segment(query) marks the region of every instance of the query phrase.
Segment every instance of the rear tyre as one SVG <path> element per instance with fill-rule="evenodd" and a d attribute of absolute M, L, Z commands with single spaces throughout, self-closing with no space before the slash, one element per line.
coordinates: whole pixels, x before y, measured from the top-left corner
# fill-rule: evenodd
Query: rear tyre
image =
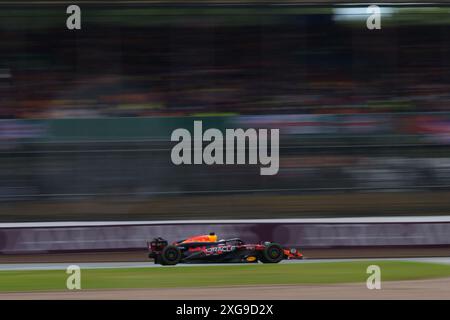
<path fill-rule="evenodd" d="M 284 259 L 284 253 L 283 249 L 280 245 L 275 243 L 271 243 L 265 247 L 260 258 L 261 262 L 266 263 L 278 263 L 282 260 Z"/>
<path fill-rule="evenodd" d="M 169 245 L 164 248 L 161 253 L 159 257 L 158 262 L 162 265 L 176 265 L 181 259 L 181 251 L 175 246 Z"/>

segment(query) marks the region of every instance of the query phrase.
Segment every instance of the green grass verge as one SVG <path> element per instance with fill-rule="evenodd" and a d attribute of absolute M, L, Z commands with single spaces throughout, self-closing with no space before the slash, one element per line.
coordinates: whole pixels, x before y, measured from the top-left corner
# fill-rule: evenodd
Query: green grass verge
<path fill-rule="evenodd" d="M 241 265 L 208 266 L 197 266 L 178 268 L 171 267 L 157 268 L 96 269 L 81 269 L 81 281 L 82 289 L 151 288 L 194 287 L 217 286 L 246 285 L 317 284 L 328 284 L 358 282 L 364 282 L 368 279 L 367 267 L 374 264 L 381 267 L 381 281 L 426 279 L 433 278 L 450 277 L 450 265 L 396 261 L 358 261 L 354 262 L 320 263 L 265 265 Z M 64 270 L 39 270 L 35 271 L 0 271 L 0 291 L 43 291 L 66 290 L 66 280 L 68 276 Z"/>

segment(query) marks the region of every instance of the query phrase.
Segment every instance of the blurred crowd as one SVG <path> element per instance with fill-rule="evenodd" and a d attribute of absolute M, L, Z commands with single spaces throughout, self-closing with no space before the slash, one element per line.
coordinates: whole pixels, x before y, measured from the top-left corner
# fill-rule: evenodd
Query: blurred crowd
<path fill-rule="evenodd" d="M 0 117 L 14 119 L 46 118 L 167 116 L 207 114 L 298 114 L 450 111 L 450 25 L 419 26 L 395 26 L 379 33 L 360 27 L 342 25 L 328 17 L 318 15 L 306 18 L 300 15 L 295 19 L 287 19 L 284 24 L 265 25 L 223 26 L 212 23 L 181 26 L 152 26 L 136 28 L 112 24 L 87 28 L 77 34 L 58 29 L 4 30 L 0 47 Z"/>
<path fill-rule="evenodd" d="M 426 192 L 450 189 L 450 154 L 446 147 L 450 141 L 450 24 L 422 24 L 392 25 L 381 30 L 369 31 L 362 25 L 340 23 L 328 14 L 297 14 L 275 19 L 276 23 L 216 23 L 211 19 L 206 23 L 193 16 L 184 25 L 167 23 L 136 26 L 118 23 L 86 24 L 80 32 L 55 27 L 41 28 L 0 28 L 0 203 L 15 202 L 1 212 L 9 213 L 34 211 L 36 207 L 22 208 L 24 201 L 60 201 L 59 212 L 68 210 L 64 200 L 76 201 L 112 195 L 115 201 L 121 196 L 132 203 L 141 199 L 169 199 L 174 194 L 193 200 L 184 206 L 195 212 L 198 200 L 191 195 L 223 195 L 269 191 L 275 194 L 314 194 L 331 192 L 339 196 L 347 192 Z M 160 138 L 159 132 L 139 137 L 121 136 L 119 132 L 145 132 L 146 122 L 132 121 L 159 119 L 154 131 L 161 129 L 167 116 L 190 120 L 188 116 L 232 119 L 233 126 L 281 128 L 280 173 L 270 178 L 258 176 L 258 169 L 250 166 L 174 166 L 170 161 L 170 143 Z M 85 214 L 98 213 L 100 206 L 87 206 L 80 209 Z M 251 203 L 240 214 L 259 211 L 258 203 Z M 71 122 L 57 121 L 81 118 L 97 119 L 101 122 Z M 331 205 L 326 210 L 327 214 L 340 209 Z M 75 139 L 67 143 L 66 138 L 74 132 Z M 443 205 L 438 212 L 445 213 L 450 207 Z M 28 139 L 44 136 L 38 143 Z M 402 211 L 394 202 L 393 209 Z"/>

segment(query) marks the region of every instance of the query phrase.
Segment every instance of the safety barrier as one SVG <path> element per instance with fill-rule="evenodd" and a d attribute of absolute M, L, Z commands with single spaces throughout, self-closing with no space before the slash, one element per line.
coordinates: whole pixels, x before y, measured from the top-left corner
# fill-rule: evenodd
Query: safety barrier
<path fill-rule="evenodd" d="M 211 220 L 116 222 L 66 222 L 44 223 L 0 223 L 0 254 L 32 253 L 110 250 L 129 250 L 144 249 L 147 240 L 161 236 L 170 241 L 178 240 L 193 235 L 214 232 L 221 238 L 239 237 L 248 242 L 273 241 L 282 245 L 307 248 L 383 246 L 437 246 L 450 245 L 450 217 L 446 217 L 350 218 L 320 219 L 278 219 L 256 220 Z"/>

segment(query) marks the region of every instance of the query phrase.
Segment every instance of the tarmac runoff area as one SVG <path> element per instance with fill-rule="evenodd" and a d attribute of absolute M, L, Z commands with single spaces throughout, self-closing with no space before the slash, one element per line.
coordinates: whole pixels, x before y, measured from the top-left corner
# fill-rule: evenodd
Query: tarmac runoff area
<path fill-rule="evenodd" d="M 406 281 L 399 281 L 383 282 L 380 290 L 367 290 L 365 283 L 351 284 L 319 285 L 275 285 L 198 288 L 177 288 L 143 289 L 99 290 L 88 290 L 56 292 L 28 292 L 0 293 L 0 300 L 82 300 L 207 300 L 332 300 L 384 300 L 388 299 L 405 300 L 450 300 L 450 278 L 438 279 Z"/>
<path fill-rule="evenodd" d="M 74 263 L 35 263 L 7 264 L 0 264 L 0 271 L 38 270 L 66 270 L 69 265 L 77 265 L 82 269 L 108 269 L 131 268 L 179 268 L 201 266 L 218 267 L 216 266 L 246 265 L 254 265 L 256 264 L 236 263 L 218 264 L 214 263 L 192 264 L 180 264 L 173 266 L 164 266 L 155 264 L 151 262 L 106 262 L 84 263 Z M 430 257 L 422 258 L 396 258 L 352 259 L 316 259 L 294 260 L 286 260 L 279 263 L 284 264 L 322 263 L 343 262 L 360 261 L 378 261 L 382 260 L 387 261 L 402 261 L 421 262 L 445 264 L 450 264 L 450 257 Z"/>

